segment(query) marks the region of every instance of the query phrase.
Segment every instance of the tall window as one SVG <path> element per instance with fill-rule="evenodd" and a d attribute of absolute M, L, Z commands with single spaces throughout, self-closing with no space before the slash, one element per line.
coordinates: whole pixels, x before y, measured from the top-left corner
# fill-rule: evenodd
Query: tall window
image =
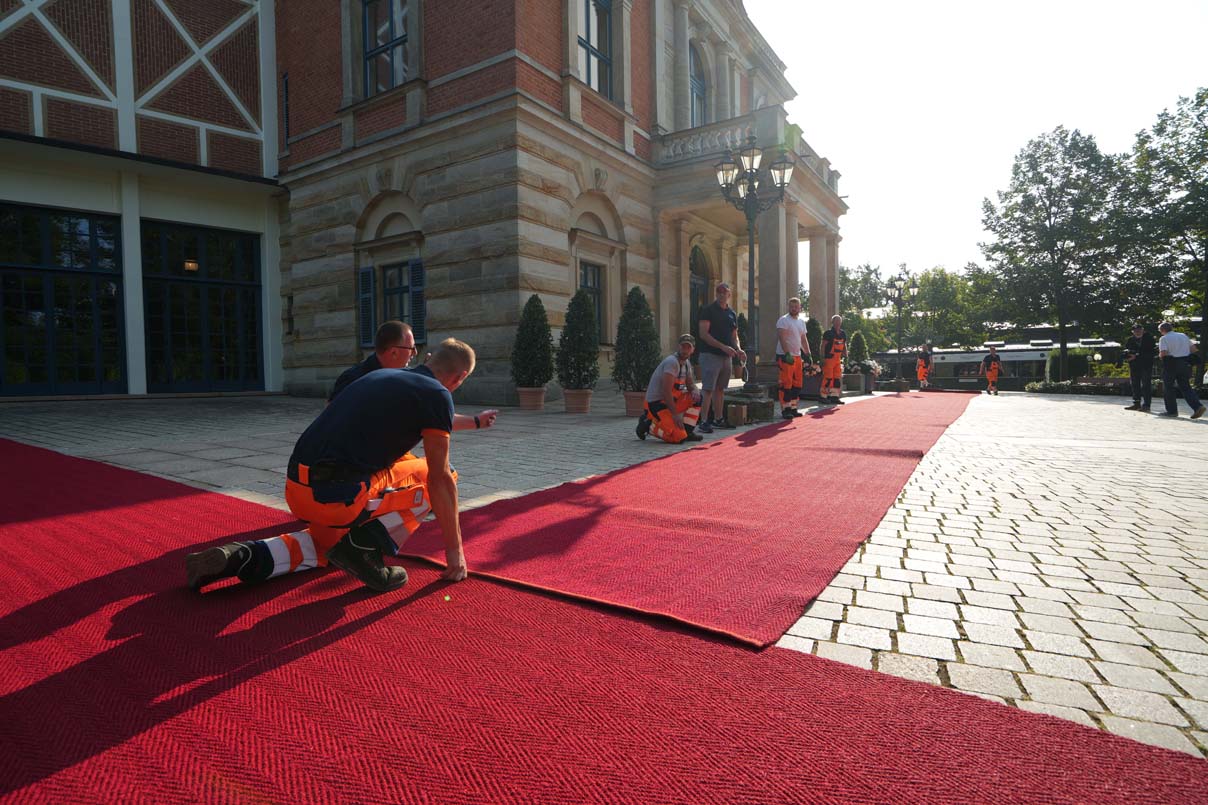
<path fill-rule="evenodd" d="M 690 73 L 691 109 L 691 127 L 704 126 L 707 122 L 707 84 L 703 62 L 696 47 L 690 46 L 689 62 Z"/>
<path fill-rule="evenodd" d="M 580 70 L 587 84 L 606 98 L 612 99 L 612 83 L 611 78 L 612 56 L 611 25 L 611 0 L 582 0 L 584 18 L 580 30 L 583 34 L 578 38 L 579 50 Z"/>
<path fill-rule="evenodd" d="M 425 271 L 422 260 L 416 259 L 382 265 L 379 278 L 373 265 L 362 267 L 359 271 L 358 283 L 360 328 L 360 342 L 362 347 L 372 347 L 376 328 L 382 321 L 399 320 L 411 325 L 416 344 L 426 343 Z M 374 287 L 380 282 L 380 292 L 375 295 Z"/>
<path fill-rule="evenodd" d="M 365 98 L 387 91 L 403 84 L 406 80 L 408 28 L 408 0 L 363 0 L 363 47 Z"/>
<path fill-rule="evenodd" d="M 603 266 L 582 261 L 580 267 L 579 287 L 587 292 L 591 298 L 597 325 L 599 342 L 604 343 L 609 342 L 605 337 L 605 327 L 602 302 L 603 298 L 601 282 L 603 270 Z"/>

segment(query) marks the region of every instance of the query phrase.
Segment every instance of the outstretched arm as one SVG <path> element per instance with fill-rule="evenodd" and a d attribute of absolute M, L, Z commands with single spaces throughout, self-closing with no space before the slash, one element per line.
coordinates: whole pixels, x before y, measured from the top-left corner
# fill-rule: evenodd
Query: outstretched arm
<path fill-rule="evenodd" d="M 446 569 L 441 578 L 453 581 L 463 580 L 468 575 L 462 543 L 459 519 L 457 485 L 449 465 L 450 435 L 442 431 L 431 429 L 423 431 L 424 451 L 428 466 L 428 483 L 429 499 L 441 529 L 446 551 Z"/>
<path fill-rule="evenodd" d="M 453 420 L 453 430 L 458 431 L 474 429 L 484 429 L 492 426 L 499 413 L 497 409 L 487 409 L 476 415 L 471 415 L 455 414 Z"/>

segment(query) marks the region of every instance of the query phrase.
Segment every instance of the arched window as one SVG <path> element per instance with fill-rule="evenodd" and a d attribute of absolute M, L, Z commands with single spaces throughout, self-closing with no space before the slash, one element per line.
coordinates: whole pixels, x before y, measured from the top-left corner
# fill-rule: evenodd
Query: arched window
<path fill-rule="evenodd" d="M 689 63 L 690 71 L 691 113 L 691 127 L 703 126 L 708 122 L 707 97 L 708 88 L 704 64 L 696 47 L 690 45 Z"/>

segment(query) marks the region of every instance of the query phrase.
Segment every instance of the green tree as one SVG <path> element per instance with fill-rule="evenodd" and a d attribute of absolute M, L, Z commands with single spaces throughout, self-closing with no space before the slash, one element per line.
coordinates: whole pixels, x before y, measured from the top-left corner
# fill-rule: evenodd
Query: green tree
<path fill-rule="evenodd" d="M 1109 257 L 1105 236 L 1110 193 L 1118 186 L 1118 172 L 1113 160 L 1101 153 L 1093 137 L 1060 127 L 1029 142 L 1016 158 L 1007 190 L 997 193 L 998 205 L 985 198 L 983 205 L 983 224 L 994 240 L 981 245 L 1017 321 L 1035 321 L 1040 316 L 1056 321 L 1059 333 L 1061 378 L 1067 379 L 1068 329 L 1072 322 L 1094 318 L 1092 306 L 1104 283 L 1103 268 Z"/>
<path fill-rule="evenodd" d="M 883 351 L 889 348 L 890 340 L 886 330 L 886 320 L 866 318 L 855 312 L 843 313 L 843 328 L 854 339 L 854 333 L 861 333 L 869 351 L 873 353 Z"/>
<path fill-rule="evenodd" d="M 869 360 L 869 349 L 862 331 L 856 331 L 851 335 L 850 358 L 851 363 L 860 363 Z"/>
<path fill-rule="evenodd" d="M 514 383 L 520 388 L 537 388 L 545 386 L 554 375 L 553 341 L 546 311 L 538 295 L 533 293 L 523 309 L 511 355 L 511 375 Z"/>
<path fill-rule="evenodd" d="M 841 265 L 838 269 L 839 311 L 842 316 L 852 312 L 860 312 L 866 309 L 879 307 L 885 304 L 885 293 L 884 282 L 881 277 L 879 268 L 866 263 L 851 269 Z"/>
<path fill-rule="evenodd" d="M 616 339 L 616 356 L 611 375 L 621 390 L 634 392 L 645 390 L 652 374 L 660 361 L 659 341 L 652 313 L 646 297 L 640 288 L 636 286 L 630 289 L 618 325 Z"/>
<path fill-rule="evenodd" d="M 571 299 L 560 338 L 556 361 L 557 372 L 560 385 L 566 389 L 592 389 L 599 377 L 599 342 L 598 331 L 592 299 L 585 290 L 581 289 Z"/>
<path fill-rule="evenodd" d="M 975 335 L 970 326 L 968 306 L 970 302 L 969 280 L 962 274 L 938 267 L 922 272 L 917 278 L 919 292 L 909 301 L 906 312 L 910 314 L 907 330 L 909 334 L 908 341 L 921 343 L 929 340 L 937 346 L 964 345 L 972 343 Z"/>
<path fill-rule="evenodd" d="M 809 317 L 806 323 L 807 339 L 811 352 L 815 359 L 819 361 L 822 359 L 821 348 L 822 329 L 820 324 L 814 317 Z"/>
<path fill-rule="evenodd" d="M 1165 308 L 1198 303 L 1201 322 L 1208 322 L 1208 88 L 1200 88 L 1193 96 L 1179 98 L 1174 111 L 1163 110 L 1151 129 L 1138 134 L 1132 157 L 1132 180 L 1137 240 L 1143 247 L 1134 251 L 1141 264 L 1142 284 L 1164 286 L 1161 280 L 1168 277 L 1177 284 L 1169 290 L 1181 289 L 1180 298 L 1168 297 L 1170 303 L 1153 305 L 1151 315 Z"/>

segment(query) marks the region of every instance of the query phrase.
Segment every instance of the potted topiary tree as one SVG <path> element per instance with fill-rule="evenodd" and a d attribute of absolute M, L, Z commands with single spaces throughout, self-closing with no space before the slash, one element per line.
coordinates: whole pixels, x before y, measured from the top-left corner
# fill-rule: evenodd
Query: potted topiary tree
<path fill-rule="evenodd" d="M 879 366 L 870 358 L 865 338 L 861 332 L 857 331 L 852 335 L 849 356 L 848 371 L 859 377 L 859 385 L 850 388 L 856 388 L 864 393 L 872 393 L 875 377 L 879 372 Z"/>
<path fill-rule="evenodd" d="M 635 286 L 629 292 L 619 321 L 615 343 L 616 353 L 611 376 L 625 395 L 626 416 L 640 416 L 644 410 L 645 392 L 651 377 L 660 360 L 658 337 L 650 307 L 642 290 Z"/>
<path fill-rule="evenodd" d="M 807 338 L 814 361 L 820 368 L 822 360 L 821 348 L 822 334 L 822 329 L 818 321 L 812 317 L 808 317 L 806 324 Z M 821 372 L 816 373 L 804 375 L 801 394 L 802 398 L 813 399 L 819 399 L 822 379 Z"/>
<path fill-rule="evenodd" d="M 565 323 L 560 337 L 556 361 L 558 380 L 564 391 L 565 410 L 569 413 L 587 413 L 590 409 L 591 392 L 599 376 L 599 339 L 593 304 L 587 292 L 581 289 L 572 298 L 567 311 Z"/>
<path fill-rule="evenodd" d="M 511 377 L 516 384 L 521 408 L 527 410 L 544 410 L 545 386 L 553 376 L 554 367 L 552 334 L 545 309 L 538 295 L 533 293 L 523 309 L 511 356 Z"/>

